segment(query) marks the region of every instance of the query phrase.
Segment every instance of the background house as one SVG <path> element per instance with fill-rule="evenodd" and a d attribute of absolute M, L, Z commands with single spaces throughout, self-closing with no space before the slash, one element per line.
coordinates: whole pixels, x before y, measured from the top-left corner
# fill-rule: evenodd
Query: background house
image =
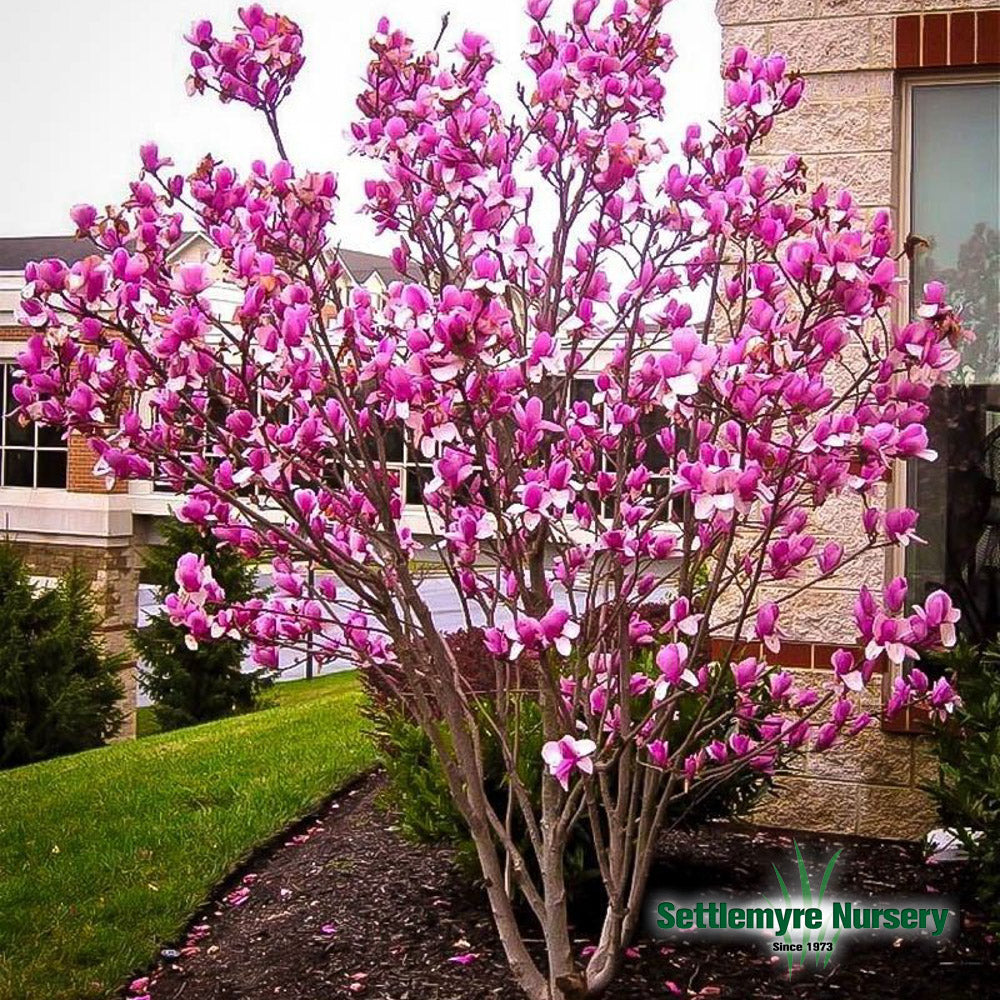
<path fill-rule="evenodd" d="M 832 588 L 814 590 L 786 626 L 796 641 L 782 652 L 790 667 L 826 671 L 832 644 L 854 641 L 851 605 L 858 584 L 880 589 L 888 578 L 906 572 L 914 600 L 941 585 L 952 593 L 979 634 L 994 633 L 1000 621 L 1000 392 L 998 369 L 1000 290 L 1000 9 L 969 2 L 940 0 L 716 0 L 725 53 L 740 43 L 756 51 L 781 51 L 807 81 L 805 100 L 793 114 L 782 117 L 765 143 L 765 159 L 801 153 L 809 165 L 811 181 L 850 188 L 863 210 L 891 209 L 902 252 L 907 234 L 913 257 L 900 260 L 906 281 L 895 318 L 904 323 L 926 280 L 945 279 L 978 338 L 953 386 L 936 394 L 929 424 L 939 462 L 898 468 L 882 499 L 888 508 L 908 503 L 921 510 L 920 534 L 928 541 L 886 561 L 877 555 L 860 562 Z M 933 809 L 917 786 L 934 775 L 917 734 L 921 720 L 905 716 L 890 728 L 873 729 L 843 749 L 808 759 L 798 773 L 784 781 L 784 794 L 761 815 L 773 823 L 884 836 L 920 836 L 934 821 Z M 823 512 L 828 533 L 844 541 L 845 530 L 861 531 L 857 511 L 829 503 Z M 892 677 L 885 676 L 865 694 L 873 709 L 879 707 Z"/>
<path fill-rule="evenodd" d="M 94 582 L 94 591 L 105 620 L 104 641 L 112 652 L 127 650 L 126 632 L 136 621 L 142 548 L 157 540 L 156 521 L 167 516 L 178 496 L 152 482 L 135 482 L 108 488 L 104 479 L 92 476 L 95 458 L 88 444 L 76 434 L 64 441 L 59 431 L 20 424 L 11 414 L 15 403 L 11 394 L 17 355 L 23 350 L 31 331 L 17 325 L 14 313 L 24 283 L 23 272 L 27 262 L 56 256 L 71 264 L 95 251 L 89 242 L 71 237 L 34 237 L 26 238 L 0 238 L 0 399 L 4 400 L 0 423 L 0 537 L 8 537 L 25 556 L 35 577 L 44 584 L 75 564 L 84 568 Z M 362 285 L 378 296 L 384 293 L 389 281 L 397 276 L 388 258 L 359 251 L 340 250 L 344 285 Z M 122 736 L 134 736 L 134 712 L 137 692 L 135 664 L 124 671 L 126 721 Z M 201 259 L 209 248 L 198 235 L 182 240 L 171 255 L 174 260 Z M 234 291 L 220 284 L 211 294 L 224 298 Z"/>

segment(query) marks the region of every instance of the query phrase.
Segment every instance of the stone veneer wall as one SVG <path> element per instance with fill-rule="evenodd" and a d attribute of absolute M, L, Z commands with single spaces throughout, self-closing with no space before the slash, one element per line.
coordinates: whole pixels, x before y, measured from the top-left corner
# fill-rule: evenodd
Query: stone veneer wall
<path fill-rule="evenodd" d="M 63 527 L 32 531 L 27 537 L 15 529 L 12 533 L 12 543 L 24 557 L 34 576 L 57 578 L 73 565 L 80 566 L 91 580 L 97 609 L 103 621 L 101 638 L 109 652 L 128 654 L 128 665 L 120 674 L 125 694 L 120 704 L 125 719 L 118 738 L 134 738 L 137 683 L 134 657 L 126 634 L 137 618 L 140 557 L 136 542 L 126 531 L 97 530 L 92 519 L 89 527 L 79 534 L 82 494 L 103 495 L 127 493 L 127 484 L 121 483 L 109 490 L 104 479 L 91 474 L 96 458 L 88 443 L 80 435 L 71 434 L 68 443 L 66 492 L 45 489 L 42 493 L 58 495 L 64 522 Z M 25 343 L 33 331 L 17 326 L 0 326 L 0 343 L 20 345 Z M 6 490 L 5 504 L 30 507 L 35 490 Z"/>
<path fill-rule="evenodd" d="M 138 551 L 132 544 L 105 547 L 52 544 L 48 542 L 14 542 L 14 548 L 23 555 L 33 575 L 58 578 L 73 566 L 81 567 L 91 580 L 96 607 L 104 622 L 99 635 L 109 653 L 126 653 L 130 659 L 120 675 L 125 695 L 119 705 L 126 717 L 118 738 L 131 738 L 135 736 L 135 715 L 137 680 L 134 659 L 128 639 L 128 629 L 136 622 L 140 559 Z"/>
<path fill-rule="evenodd" d="M 763 145 L 761 160 L 779 162 L 790 152 L 804 155 L 811 184 L 825 181 L 831 188 L 848 187 L 864 212 L 898 208 L 899 69 L 982 66 L 1000 62 L 1000 12 L 962 0 L 716 0 L 725 54 L 740 43 L 757 52 L 781 51 L 806 78 L 805 98 L 797 110 L 781 119 Z M 908 717 L 893 726 L 873 726 L 849 745 L 821 755 L 807 755 L 790 774 L 779 779 L 780 795 L 763 803 L 753 818 L 766 825 L 897 838 L 920 838 L 935 821 L 934 808 L 919 786 L 935 776 L 925 739 L 917 735 L 921 723 Z M 781 622 L 793 640 L 775 660 L 820 684 L 833 646 L 856 641 L 850 609 L 859 584 L 881 588 L 889 569 L 882 554 L 872 553 L 845 570 L 834 587 L 815 588 Z M 856 503 L 846 499 L 825 505 L 817 532 L 821 542 L 835 537 L 849 548 L 862 537 Z M 878 713 L 890 678 L 876 676 L 862 696 L 867 710 Z M 885 484 L 883 502 L 893 502 L 892 484 Z"/>
<path fill-rule="evenodd" d="M 936 824 L 936 809 L 920 786 L 935 779 L 937 770 L 926 738 L 919 735 L 923 721 L 903 715 L 890 727 L 874 723 L 857 736 L 821 754 L 807 752 L 792 764 L 789 772 L 776 779 L 777 796 L 767 796 L 750 817 L 759 825 L 897 839 L 919 839 Z M 782 653 L 768 660 L 780 662 L 800 683 L 820 689 L 830 675 L 829 657 L 839 645 L 794 641 L 782 644 Z M 877 718 L 883 705 L 883 684 L 889 680 L 882 667 L 861 695 L 861 708 Z"/>

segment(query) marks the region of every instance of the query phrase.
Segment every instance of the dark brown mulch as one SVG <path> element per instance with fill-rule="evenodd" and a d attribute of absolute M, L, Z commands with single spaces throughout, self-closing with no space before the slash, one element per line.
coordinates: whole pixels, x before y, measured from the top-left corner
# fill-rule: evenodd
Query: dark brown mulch
<path fill-rule="evenodd" d="M 415 845 L 402 840 L 376 802 L 381 779 L 367 778 L 289 834 L 276 846 L 257 855 L 192 923 L 192 936 L 165 953 L 148 988 L 153 1000 L 333 1000 L 355 996 L 375 1000 L 516 1000 L 518 992 L 511 982 L 482 895 L 455 869 L 449 850 Z M 962 932 L 952 941 L 855 944 L 829 969 L 788 979 L 758 947 L 689 939 L 666 943 L 644 939 L 607 996 L 608 1000 L 643 1000 L 677 995 L 666 986 L 669 979 L 683 995 L 740 1000 L 858 998 L 979 998 L 1000 995 L 990 960 L 991 940 L 973 912 L 963 914 Z M 653 886 L 680 892 L 697 888 L 746 894 L 756 889 L 773 892 L 772 859 L 791 876 L 790 839 L 777 834 L 714 828 L 696 835 L 673 834 L 666 838 Z M 926 866 L 915 847 L 861 840 L 845 841 L 809 836 L 803 843 L 804 854 L 822 864 L 839 847 L 845 848 L 837 867 L 839 889 L 870 895 L 940 892 L 963 904 L 968 892 L 961 866 Z M 586 944 L 595 909 L 582 904 L 576 911 L 581 949 Z M 471 951 L 478 956 L 470 966 L 454 965 L 448 959 Z"/>

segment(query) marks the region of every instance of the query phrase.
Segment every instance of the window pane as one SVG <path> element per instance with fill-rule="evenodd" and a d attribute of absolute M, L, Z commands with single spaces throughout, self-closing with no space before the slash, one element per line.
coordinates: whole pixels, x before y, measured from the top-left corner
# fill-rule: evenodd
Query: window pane
<path fill-rule="evenodd" d="M 44 448 L 57 448 L 65 450 L 67 444 L 63 439 L 63 432 L 62 428 L 37 425 L 37 431 L 38 435 L 37 442 L 38 446 Z"/>
<path fill-rule="evenodd" d="M 47 488 L 66 488 L 67 482 L 67 451 L 50 451 L 42 450 L 37 453 L 37 486 Z"/>
<path fill-rule="evenodd" d="M 429 466 L 408 465 L 406 469 L 406 480 L 405 503 L 412 505 L 423 505 L 423 491 L 433 478 L 433 472 Z"/>
<path fill-rule="evenodd" d="M 570 393 L 571 397 L 570 402 L 591 402 L 596 390 L 596 383 L 594 379 L 589 378 L 577 377 L 572 381 Z"/>
<path fill-rule="evenodd" d="M 23 449 L 5 449 L 3 459 L 3 486 L 24 486 L 29 487 L 33 485 L 33 465 L 34 455 L 31 450 Z"/>
<path fill-rule="evenodd" d="M 643 462 L 652 473 L 661 472 L 667 469 L 669 465 L 669 459 L 660 442 L 657 435 L 658 431 L 667 425 L 667 416 L 665 410 L 659 407 L 652 411 L 641 414 L 640 419 L 640 430 L 647 447 L 644 455 Z"/>
<path fill-rule="evenodd" d="M 404 441 L 402 431 L 397 427 L 390 427 L 385 434 L 385 446 L 386 461 L 402 463 L 404 455 Z"/>
<path fill-rule="evenodd" d="M 913 599 L 923 599 L 932 589 L 946 588 L 963 610 L 963 626 L 974 640 L 994 635 L 1000 625 L 1000 431 L 1000 332 L 998 328 L 1000 296 L 1000 83 L 915 86 L 912 103 L 911 204 L 912 231 L 931 244 L 916 253 L 912 267 L 911 300 L 918 303 L 924 283 L 939 279 L 949 286 L 949 301 L 961 309 L 963 323 L 976 333 L 976 343 L 963 347 L 963 362 L 948 386 L 934 390 L 927 426 L 938 461 L 908 464 L 908 503 L 920 511 L 919 533 L 928 543 L 907 548 L 907 568 Z"/>
<path fill-rule="evenodd" d="M 4 395 L 3 411 L 5 419 L 5 435 L 4 440 L 7 445 L 17 445 L 32 446 L 34 431 L 31 424 L 22 426 L 18 417 L 14 412 L 17 405 L 13 395 L 13 386 L 15 382 L 13 375 L 13 366 L 4 365 L 2 374 L 5 388 Z"/>
<path fill-rule="evenodd" d="M 978 341 L 963 352 L 963 366 L 955 378 L 964 382 L 998 382 L 998 312 L 1000 308 L 1000 96 L 1000 83 L 977 84 L 920 86 L 913 89 L 911 205 L 912 231 L 930 242 L 930 247 L 921 249 L 915 255 L 912 288 L 913 302 L 918 301 L 924 284 L 931 280 L 942 280 L 949 286 L 949 300 L 962 308 L 963 323 L 975 331 Z"/>

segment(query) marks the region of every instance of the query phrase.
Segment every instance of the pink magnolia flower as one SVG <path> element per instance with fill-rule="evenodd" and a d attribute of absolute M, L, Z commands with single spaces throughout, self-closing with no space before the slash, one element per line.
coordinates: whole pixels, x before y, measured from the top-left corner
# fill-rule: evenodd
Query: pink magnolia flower
<path fill-rule="evenodd" d="M 760 678 L 766 670 L 765 665 L 761 663 L 754 657 L 749 657 L 731 665 L 731 669 L 737 689 L 743 691 L 750 689 Z"/>
<path fill-rule="evenodd" d="M 669 744 L 659 739 L 650 742 L 645 746 L 654 765 L 661 768 L 666 768 L 669 764 L 670 759 L 669 750 Z"/>
<path fill-rule="evenodd" d="M 863 672 L 856 667 L 854 655 L 845 649 L 838 649 L 830 656 L 836 679 L 850 690 L 860 692 L 865 688 L 865 678 Z"/>
<path fill-rule="evenodd" d="M 572 641 L 580 635 L 580 625 L 571 619 L 569 612 L 563 608 L 553 607 L 540 620 L 526 616 L 520 617 L 505 626 L 506 635 L 511 641 L 509 655 L 512 660 L 516 659 L 524 649 L 535 651 L 554 646 L 561 656 L 569 656 L 572 649 Z"/>
<path fill-rule="evenodd" d="M 542 757 L 551 775 L 557 779 L 564 789 L 568 791 L 569 780 L 575 769 L 589 775 L 593 773 L 593 761 L 590 756 L 596 751 L 596 744 L 590 739 L 577 740 L 568 735 L 557 741 L 547 742 L 542 749 Z"/>
<path fill-rule="evenodd" d="M 940 720 L 945 721 L 954 711 L 955 707 L 961 705 L 961 700 L 948 680 L 944 677 L 940 677 L 935 683 L 929 695 L 928 703 Z"/>
<path fill-rule="evenodd" d="M 780 701 L 786 697 L 792 689 L 793 683 L 793 678 L 791 674 L 783 671 L 771 675 L 769 682 L 770 695 L 773 700 Z"/>
<path fill-rule="evenodd" d="M 656 683 L 654 696 L 657 701 L 663 701 L 667 696 L 669 688 L 678 684 L 682 681 L 693 687 L 698 685 L 698 679 L 692 671 L 686 666 L 689 653 L 688 647 L 682 642 L 664 644 L 657 653 L 656 663 L 661 675 Z"/>
<path fill-rule="evenodd" d="M 78 204 L 73 207 L 70 212 L 70 217 L 80 231 L 88 231 L 94 224 L 97 218 L 97 211 L 94 206 L 87 204 Z"/>
<path fill-rule="evenodd" d="M 820 752 L 829 748 L 835 741 L 839 733 L 839 728 L 834 722 L 829 722 L 822 725 L 818 731 L 813 745 L 813 749 Z"/>
<path fill-rule="evenodd" d="M 825 575 L 832 573 L 839 565 L 842 560 L 844 552 L 843 546 L 839 543 L 831 541 L 826 544 L 816 558 L 821 573 Z"/>
<path fill-rule="evenodd" d="M 922 607 L 918 606 L 914 608 L 914 616 L 911 620 L 911 626 L 916 626 L 915 630 L 923 637 L 932 636 L 936 631 L 943 646 L 948 647 L 954 646 L 957 640 L 956 624 L 961 619 L 961 611 L 954 607 L 948 593 L 937 589 L 928 596 Z"/>
<path fill-rule="evenodd" d="M 908 508 L 899 508 L 886 511 L 883 522 L 883 526 L 887 537 L 891 542 L 898 543 L 905 548 L 911 540 L 919 542 L 924 541 L 916 535 L 916 528 L 919 517 L 917 512 Z"/>
<path fill-rule="evenodd" d="M 902 619 L 890 618 L 879 612 L 872 623 L 871 636 L 865 650 L 865 659 L 874 660 L 884 652 L 892 663 L 900 665 L 908 658 L 918 658 L 917 651 L 908 644 L 912 634 L 909 625 Z"/>
<path fill-rule="evenodd" d="M 184 296 L 196 296 L 209 287 L 213 282 L 209 265 L 201 263 L 183 263 L 176 268 L 170 286 L 175 291 Z"/>
<path fill-rule="evenodd" d="M 682 635 L 697 636 L 701 621 L 704 615 L 700 613 L 693 613 L 688 599 L 683 597 L 676 600 L 671 606 L 669 619 L 665 628 L 678 630 Z"/>
<path fill-rule="evenodd" d="M 761 640 L 768 651 L 776 654 L 780 651 L 781 637 L 785 634 L 777 624 L 781 609 L 773 602 L 767 602 L 758 609 L 753 634 L 755 638 Z"/>

